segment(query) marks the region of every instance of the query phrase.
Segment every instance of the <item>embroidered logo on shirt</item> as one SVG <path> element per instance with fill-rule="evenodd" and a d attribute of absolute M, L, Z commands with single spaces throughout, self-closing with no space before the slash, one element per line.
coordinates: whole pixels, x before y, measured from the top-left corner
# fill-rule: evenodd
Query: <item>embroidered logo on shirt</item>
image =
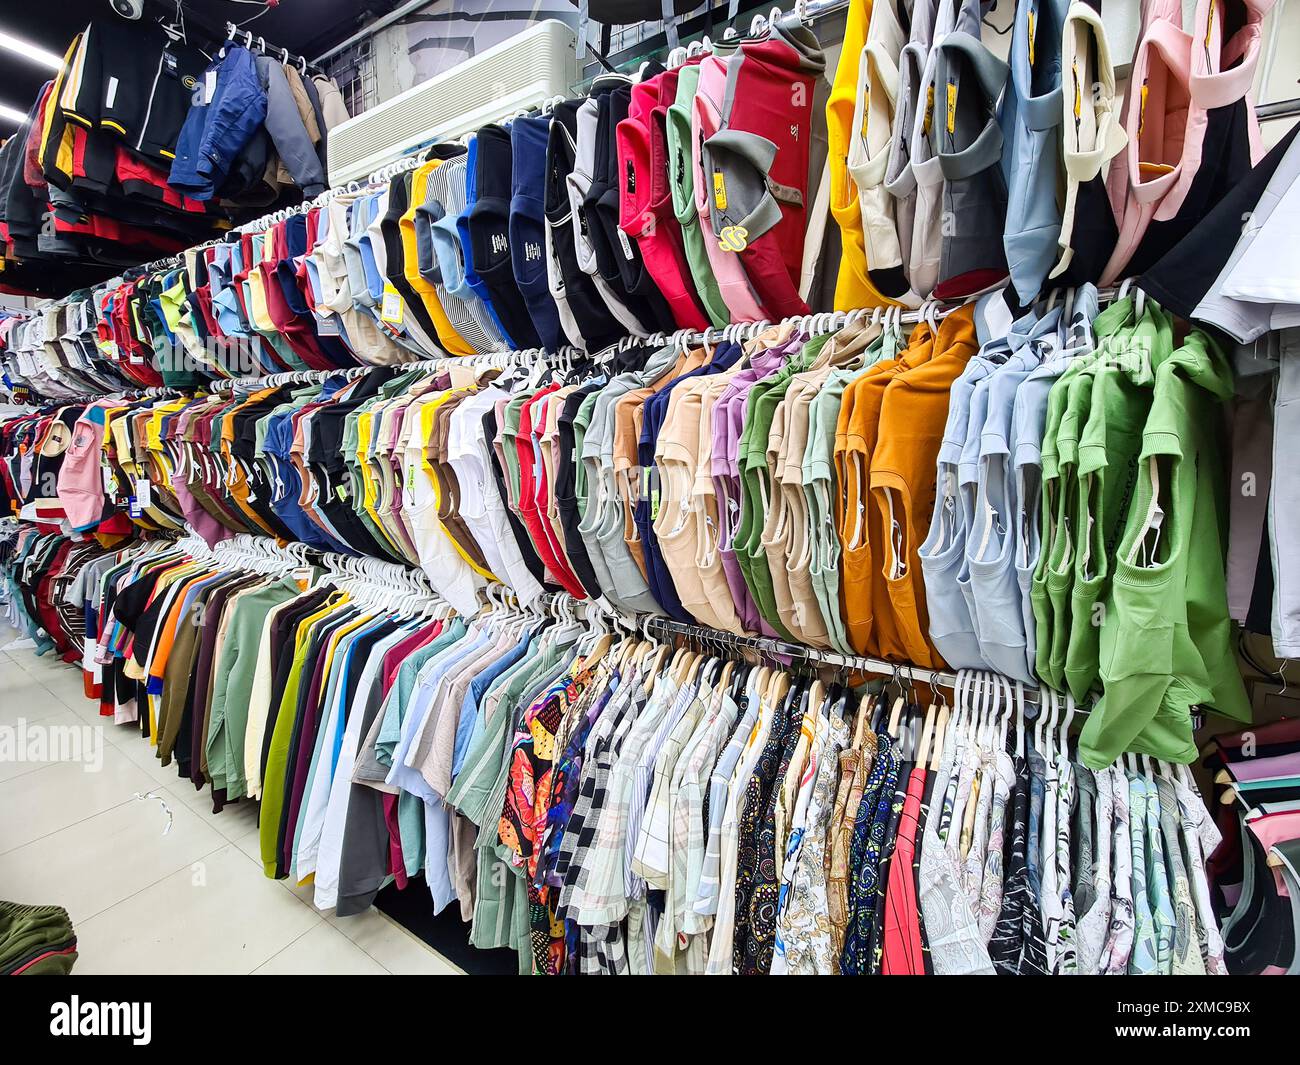
<path fill-rule="evenodd" d="M 526 261 L 537 261 L 541 259 L 542 254 L 540 244 L 534 241 L 527 241 L 524 245 L 525 257 Z"/>
<path fill-rule="evenodd" d="M 507 253 L 509 248 L 508 239 L 505 234 L 495 233 L 491 236 L 492 250 L 494 254 L 503 254 Z"/>

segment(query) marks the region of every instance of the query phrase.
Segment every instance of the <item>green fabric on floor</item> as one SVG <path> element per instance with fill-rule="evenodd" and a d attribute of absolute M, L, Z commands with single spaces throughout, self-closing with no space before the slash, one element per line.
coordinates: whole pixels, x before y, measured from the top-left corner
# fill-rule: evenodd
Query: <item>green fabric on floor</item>
<path fill-rule="evenodd" d="M 0 975 L 66 975 L 71 972 L 77 958 L 75 933 L 68 912 L 60 906 L 39 906 L 0 901 Z"/>

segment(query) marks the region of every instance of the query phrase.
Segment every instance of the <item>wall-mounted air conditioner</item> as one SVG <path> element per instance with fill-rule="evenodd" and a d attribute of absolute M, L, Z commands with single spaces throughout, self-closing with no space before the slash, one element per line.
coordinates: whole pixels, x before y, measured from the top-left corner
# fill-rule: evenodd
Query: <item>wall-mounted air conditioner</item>
<path fill-rule="evenodd" d="M 329 180 L 332 185 L 358 180 L 426 144 L 453 138 L 519 111 L 540 105 L 554 95 L 567 95 L 581 77 L 574 30 L 560 21 L 546 20 L 453 68 L 334 128 L 329 134 L 328 155 Z"/>

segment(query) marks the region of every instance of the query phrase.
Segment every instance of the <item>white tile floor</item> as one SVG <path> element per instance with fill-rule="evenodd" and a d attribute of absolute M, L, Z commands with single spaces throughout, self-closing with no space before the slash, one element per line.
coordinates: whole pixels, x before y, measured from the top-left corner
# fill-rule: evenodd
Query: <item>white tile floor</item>
<path fill-rule="evenodd" d="M 193 973 L 200 974 L 451 974 L 460 970 L 378 911 L 343 919 L 319 913 L 290 882 L 266 879 L 257 856 L 256 812 L 251 804 L 237 804 L 213 816 L 207 792 L 197 792 L 170 767 L 162 768 L 134 725 L 118 726 L 98 716 L 98 706 L 84 697 L 80 672 L 49 655 L 39 658 L 28 648 L 0 651 L 0 898 L 26 903 L 63 905 L 71 915 L 78 938 L 77 974 Z M 30 748 L 33 738 L 59 734 L 51 726 L 89 726 L 90 762 L 54 759 Z M 0 648 L 8 647 L 19 635 L 0 621 Z M 46 758 L 27 761 L 24 751 Z M 152 792 L 162 799 L 136 798 Z"/>

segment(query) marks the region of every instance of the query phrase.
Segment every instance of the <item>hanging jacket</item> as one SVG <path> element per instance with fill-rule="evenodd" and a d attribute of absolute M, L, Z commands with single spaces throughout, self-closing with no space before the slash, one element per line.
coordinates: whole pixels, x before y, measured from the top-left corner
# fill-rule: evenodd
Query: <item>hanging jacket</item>
<path fill-rule="evenodd" d="M 262 88 L 253 54 L 244 48 L 229 43 L 215 62 L 205 70 L 199 91 L 181 130 L 169 179 L 170 184 L 200 200 L 209 200 L 224 180 L 236 156 L 267 117 L 268 95 Z"/>

